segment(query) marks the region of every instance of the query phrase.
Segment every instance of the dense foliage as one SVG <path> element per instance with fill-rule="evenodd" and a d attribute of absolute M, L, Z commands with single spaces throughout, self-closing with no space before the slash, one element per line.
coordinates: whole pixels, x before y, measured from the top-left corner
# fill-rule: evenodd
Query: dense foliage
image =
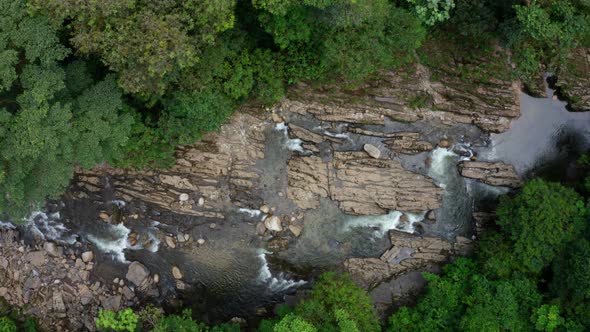
<path fill-rule="evenodd" d="M 445 267 L 443 275 L 425 274 L 429 282 L 426 293 L 416 306 L 400 308 L 390 319 L 389 331 L 440 331 L 449 330 L 472 331 L 582 331 L 590 329 L 590 297 L 587 290 L 590 285 L 590 243 L 588 239 L 587 211 L 582 197 L 573 190 L 556 183 L 534 180 L 527 183 L 516 196 L 503 198 L 497 210 L 499 230 L 490 232 L 480 243 L 480 249 L 474 259 L 462 258 Z"/>
<path fill-rule="evenodd" d="M 242 103 L 249 100 L 270 105 L 280 99 L 288 85 L 303 81 L 319 84 L 337 82 L 344 87 L 354 88 L 383 69 L 394 69 L 416 59 L 415 52 L 428 40 L 440 40 L 440 44 L 455 48 L 453 59 L 488 56 L 475 50 L 489 49 L 499 41 L 513 50 L 517 76 L 530 83 L 545 69 L 559 71 L 571 49 L 581 45 L 590 45 L 589 5 L 587 0 L 530 1 L 512 0 L 243 0 L 134 0 L 112 1 L 46 0 L 0 0 L 0 153 L 2 160 L 0 167 L 0 214 L 20 218 L 45 199 L 62 193 L 76 167 L 88 168 L 103 163 L 130 168 L 167 167 L 173 163 L 173 153 L 175 145 L 192 143 L 219 126 Z M 420 53 L 422 61 L 439 56 L 440 50 L 427 47 Z"/>

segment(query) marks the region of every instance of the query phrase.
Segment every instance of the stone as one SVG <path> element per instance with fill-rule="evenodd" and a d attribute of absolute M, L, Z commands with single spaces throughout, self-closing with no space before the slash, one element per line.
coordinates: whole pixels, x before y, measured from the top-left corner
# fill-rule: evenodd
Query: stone
<path fill-rule="evenodd" d="M 115 295 L 111 296 L 108 296 L 104 297 L 101 301 L 102 308 L 106 310 L 118 311 L 120 309 L 122 297 L 121 295 Z"/>
<path fill-rule="evenodd" d="M 86 305 L 92 302 L 94 297 L 94 296 L 91 290 L 85 285 L 80 285 L 79 288 L 78 295 L 80 299 L 80 301 L 82 305 Z"/>
<path fill-rule="evenodd" d="M 422 140 L 420 133 L 414 132 L 399 132 L 390 134 L 390 136 L 395 135 L 392 139 L 386 140 L 382 142 L 392 151 L 397 153 L 410 154 L 416 154 L 422 152 L 433 150 L 433 146 L 429 142 Z"/>
<path fill-rule="evenodd" d="M 156 273 L 155 275 L 154 273 L 153 279 L 154 283 L 157 283 L 155 284 L 159 283 L 160 279 L 160 275 Z"/>
<path fill-rule="evenodd" d="M 165 242 L 167 245 L 169 247 L 173 249 L 176 248 L 176 242 L 174 238 L 170 236 L 165 236 Z"/>
<path fill-rule="evenodd" d="M 6 294 L 8 294 L 8 289 L 5 287 L 0 287 L 0 297 L 5 297 Z"/>
<path fill-rule="evenodd" d="M 210 230 L 211 229 L 215 229 L 217 227 L 216 223 L 212 223 L 210 224 L 209 225 Z"/>
<path fill-rule="evenodd" d="M 284 122 L 284 119 L 279 115 L 273 112 L 271 115 L 272 120 L 276 123 L 280 123 Z"/>
<path fill-rule="evenodd" d="M 180 290 L 184 290 L 186 289 L 186 285 L 183 281 L 179 280 L 178 281 L 177 279 L 175 284 L 177 289 Z"/>
<path fill-rule="evenodd" d="M 284 237 L 275 237 L 270 240 L 269 240 L 267 244 L 267 248 L 272 251 L 282 251 L 287 249 L 289 245 L 289 239 Z"/>
<path fill-rule="evenodd" d="M 255 230 L 257 235 L 262 236 L 264 235 L 266 231 L 266 227 L 264 223 L 265 222 L 260 222 L 256 224 L 256 228 Z"/>
<path fill-rule="evenodd" d="M 200 245 L 204 245 L 206 241 L 204 239 L 200 238 L 197 240 L 197 244 Z"/>
<path fill-rule="evenodd" d="M 449 148 L 451 145 L 449 140 L 445 138 L 446 139 L 441 139 L 438 144 L 439 147 L 444 148 Z"/>
<path fill-rule="evenodd" d="M 259 210 L 263 213 L 265 214 L 269 214 L 270 212 L 270 207 L 267 205 L 263 205 L 261 206 L 260 206 Z"/>
<path fill-rule="evenodd" d="M 142 264 L 136 261 L 134 261 L 129 265 L 127 274 L 126 275 L 126 279 L 130 281 L 137 286 L 140 286 L 149 275 L 150 274 L 148 269 Z"/>
<path fill-rule="evenodd" d="M 181 243 L 185 242 L 186 241 L 185 238 L 185 234 L 181 233 L 178 233 L 176 237 L 178 242 Z"/>
<path fill-rule="evenodd" d="M 88 281 L 90 278 L 90 272 L 85 270 L 84 271 L 80 271 L 79 274 L 79 275 L 82 281 Z"/>
<path fill-rule="evenodd" d="M 106 222 L 110 221 L 110 215 L 104 211 L 103 211 L 99 213 L 99 218 L 104 221 Z"/>
<path fill-rule="evenodd" d="M 180 270 L 177 266 L 173 266 L 172 269 L 172 274 L 175 279 L 182 279 L 183 277 L 183 276 Z"/>
<path fill-rule="evenodd" d="M 426 215 L 426 219 L 427 219 L 431 221 L 435 221 L 436 219 L 436 212 L 434 210 L 430 210 Z"/>
<path fill-rule="evenodd" d="M 66 307 L 63 299 L 63 295 L 60 291 L 55 291 L 52 296 L 52 307 L 55 312 L 64 313 L 66 312 Z"/>
<path fill-rule="evenodd" d="M 282 227 L 280 218 L 276 216 L 272 216 L 270 217 L 265 219 L 264 224 L 264 225 L 268 230 L 273 231 L 280 232 L 284 229 Z"/>
<path fill-rule="evenodd" d="M 124 297 L 128 300 L 132 300 L 134 298 L 135 294 L 130 288 L 125 286 L 126 287 L 122 287 L 121 292 Z"/>
<path fill-rule="evenodd" d="M 83 262 L 87 263 L 91 262 L 94 258 L 94 255 L 92 251 L 87 251 L 83 253 L 82 254 L 82 258 Z"/>
<path fill-rule="evenodd" d="M 119 278 L 115 278 L 113 281 L 114 284 L 119 284 L 120 279 Z"/>
<path fill-rule="evenodd" d="M 379 159 L 381 156 L 381 151 L 375 146 L 371 144 L 365 144 L 363 147 L 364 151 L 371 157 L 375 159 Z"/>
<path fill-rule="evenodd" d="M 512 165 L 501 162 L 488 162 L 466 161 L 462 161 L 458 166 L 461 175 L 465 177 L 474 179 L 487 184 L 495 186 L 502 186 L 516 188 L 522 186 L 522 181 L 515 171 Z"/>
<path fill-rule="evenodd" d="M 26 257 L 27 261 L 34 265 L 35 266 L 40 267 L 44 265 L 45 263 L 45 256 L 43 252 L 41 251 L 33 251 L 28 253 Z"/>
<path fill-rule="evenodd" d="M 43 246 L 44 249 L 49 255 L 53 257 L 57 257 L 61 255 L 60 254 L 58 250 L 58 246 L 53 242 L 45 242 Z"/>
<path fill-rule="evenodd" d="M 79 269 L 85 269 L 85 267 L 86 267 L 81 258 L 76 258 L 75 263 L 75 267 Z"/>
<path fill-rule="evenodd" d="M 181 202 L 185 202 L 189 200 L 189 195 L 187 193 L 183 193 L 179 195 L 179 201 Z"/>
<path fill-rule="evenodd" d="M 205 203 L 205 199 L 202 197 L 201 196 L 198 200 L 198 206 L 202 207 L 202 205 L 203 207 Z"/>
<path fill-rule="evenodd" d="M 299 237 L 303 229 L 304 228 L 300 225 L 289 225 L 289 229 L 293 234 L 294 236 Z"/>
<path fill-rule="evenodd" d="M 190 234 L 184 234 L 184 240 L 185 242 L 190 240 Z"/>

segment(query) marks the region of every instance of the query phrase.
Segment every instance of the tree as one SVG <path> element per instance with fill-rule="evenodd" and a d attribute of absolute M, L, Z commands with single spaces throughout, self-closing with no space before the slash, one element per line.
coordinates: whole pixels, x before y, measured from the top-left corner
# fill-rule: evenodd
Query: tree
<path fill-rule="evenodd" d="M 368 332 L 380 330 L 379 323 L 377 317 L 373 311 L 371 301 L 366 292 L 354 284 L 347 275 L 338 275 L 334 273 L 324 273 L 315 284 L 310 297 L 301 302 L 295 309 L 295 314 L 321 331 L 339 331 L 341 327 L 345 327 L 352 332 L 356 328 L 360 331 L 364 331 Z"/>
<path fill-rule="evenodd" d="M 100 310 L 98 318 L 96 320 L 96 326 L 99 330 L 108 331 L 122 331 L 134 332 L 137 328 L 139 320 L 139 317 L 134 313 L 132 309 L 128 308 L 119 312 L 115 312 L 108 310 Z"/>
<path fill-rule="evenodd" d="M 579 235 L 585 223 L 586 208 L 583 198 L 573 190 L 556 183 L 535 179 L 525 184 L 521 191 L 513 198 L 505 196 L 501 200 L 496 212 L 498 225 L 509 235 L 514 244 L 514 258 L 525 272 L 539 273 L 542 268 L 548 265 L 565 247 L 567 243 Z"/>
<path fill-rule="evenodd" d="M 407 0 L 413 7 L 416 13 L 419 18 L 424 24 L 428 26 L 432 26 L 440 22 L 443 22 L 449 19 L 450 15 L 450 12 L 455 6 L 454 0 Z"/>
<path fill-rule="evenodd" d="M 317 332 L 317 329 L 312 325 L 301 318 L 293 314 L 289 314 L 281 319 L 274 327 L 273 330 L 275 332 L 289 332 L 293 331 L 306 332 Z"/>

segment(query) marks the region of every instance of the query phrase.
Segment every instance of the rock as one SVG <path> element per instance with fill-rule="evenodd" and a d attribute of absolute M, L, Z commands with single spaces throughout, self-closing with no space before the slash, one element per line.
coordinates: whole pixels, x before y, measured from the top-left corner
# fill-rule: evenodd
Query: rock
<path fill-rule="evenodd" d="M 238 317 L 232 317 L 234 318 L 230 319 L 230 323 L 242 325 L 244 325 L 246 324 L 246 320 L 244 318 Z"/>
<path fill-rule="evenodd" d="M 82 270 L 86 267 L 81 258 L 76 258 L 75 263 L 75 267 Z"/>
<path fill-rule="evenodd" d="M 174 238 L 170 236 L 165 236 L 165 242 L 167 245 L 169 247 L 173 249 L 176 248 L 176 242 Z"/>
<path fill-rule="evenodd" d="M 178 242 L 181 243 L 185 242 L 186 241 L 185 238 L 185 234 L 180 233 L 176 235 L 178 236 L 176 237 Z"/>
<path fill-rule="evenodd" d="M 115 295 L 111 296 L 108 296 L 104 297 L 101 301 L 102 308 L 106 310 L 118 311 L 120 309 L 122 297 L 121 295 Z"/>
<path fill-rule="evenodd" d="M 197 240 L 197 244 L 201 246 L 202 245 L 204 245 L 206 241 L 204 239 L 200 238 Z"/>
<path fill-rule="evenodd" d="M 512 165 L 500 162 L 480 162 L 464 161 L 459 164 L 459 170 L 462 176 L 474 179 L 490 185 L 499 186 L 504 186 L 514 188 L 522 187 L 522 181 L 516 173 Z"/>
<path fill-rule="evenodd" d="M 63 299 L 63 295 L 60 291 L 56 291 L 53 293 L 52 300 L 52 307 L 55 312 L 64 313 L 66 312 L 66 307 Z"/>
<path fill-rule="evenodd" d="M 269 240 L 267 244 L 267 248 L 272 251 L 282 251 L 288 249 L 289 243 L 289 239 L 284 237 L 275 237 L 270 240 Z"/>
<path fill-rule="evenodd" d="M 80 299 L 80 301 L 82 305 L 86 305 L 92 302 L 94 296 L 91 290 L 85 285 L 80 285 L 78 295 Z"/>
<path fill-rule="evenodd" d="M 205 199 L 202 197 L 201 196 L 198 200 L 198 206 L 200 207 L 204 206 L 205 202 Z"/>
<path fill-rule="evenodd" d="M 280 123 L 284 122 L 284 119 L 279 115 L 273 112 L 271 115 L 272 120 L 276 123 Z"/>
<path fill-rule="evenodd" d="M 212 223 L 210 224 L 209 225 L 210 230 L 211 229 L 215 229 L 217 227 L 216 223 Z"/>
<path fill-rule="evenodd" d="M 150 274 L 148 269 L 142 264 L 136 261 L 133 261 L 129 266 L 128 271 L 126 275 L 126 279 L 130 281 L 137 286 L 139 286 L 146 280 L 149 275 Z"/>
<path fill-rule="evenodd" d="M 262 213 L 267 214 L 271 213 L 270 212 L 270 207 L 267 205 L 262 205 L 259 209 Z"/>
<path fill-rule="evenodd" d="M 85 270 L 84 271 L 80 271 L 79 274 L 79 275 L 82 281 L 88 281 L 90 278 L 90 272 Z"/>
<path fill-rule="evenodd" d="M 284 229 L 282 227 L 280 218 L 276 216 L 272 216 L 270 217 L 265 219 L 264 224 L 264 225 L 268 230 L 273 231 L 280 232 Z"/>
<path fill-rule="evenodd" d="M 266 231 L 266 227 L 264 223 L 265 222 L 260 222 L 256 224 L 256 234 L 260 236 L 262 236 L 264 235 Z"/>
<path fill-rule="evenodd" d="M 35 266 L 40 267 L 44 265 L 45 263 L 45 256 L 43 252 L 41 251 L 33 251 L 28 253 L 26 257 L 27 261 L 34 265 Z"/>
<path fill-rule="evenodd" d="M 414 132 L 399 132 L 391 139 L 383 141 L 389 149 L 397 153 L 410 154 L 415 154 L 426 151 L 429 151 L 433 149 L 433 146 L 429 142 L 421 140 L 420 133 Z"/>
<path fill-rule="evenodd" d="M 94 255 L 92 251 L 87 251 L 83 253 L 82 254 L 82 258 L 83 262 L 88 263 L 92 261 L 94 257 Z"/>
<path fill-rule="evenodd" d="M 189 200 L 189 195 L 187 193 L 183 193 L 179 195 L 179 201 L 181 202 L 185 202 Z"/>
<path fill-rule="evenodd" d="M 449 148 L 451 145 L 449 140 L 447 139 L 441 139 L 438 144 L 439 147 L 444 148 Z"/>
<path fill-rule="evenodd" d="M 127 300 L 131 300 L 134 298 L 135 294 L 130 288 L 125 286 L 126 287 L 122 287 L 121 293 Z"/>
<path fill-rule="evenodd" d="M 8 294 L 8 289 L 5 287 L 0 287 L 0 297 L 5 297 L 6 294 Z"/>
<path fill-rule="evenodd" d="M 61 255 L 60 254 L 58 250 L 58 246 L 55 243 L 51 242 L 45 242 L 43 246 L 45 251 L 51 256 L 53 257 L 57 257 Z"/>
<path fill-rule="evenodd" d="M 289 230 L 295 235 L 293 236 L 299 237 L 303 229 L 304 228 L 300 225 L 289 225 Z"/>
<path fill-rule="evenodd" d="M 431 221 L 435 221 L 436 219 L 436 212 L 434 210 L 430 210 L 426 215 L 426 219 Z"/>
<path fill-rule="evenodd" d="M 119 278 L 115 278 L 113 281 L 114 284 L 119 284 L 120 279 Z"/>
<path fill-rule="evenodd" d="M 156 273 L 155 275 L 154 273 L 153 279 L 154 283 L 158 284 L 160 280 L 160 275 Z"/>
<path fill-rule="evenodd" d="M 119 280 L 119 285 L 122 286 L 125 284 L 124 280 L 122 279 Z"/>
<path fill-rule="evenodd" d="M 106 222 L 110 221 L 110 215 L 108 214 L 104 211 L 103 211 L 99 213 L 99 218 L 104 221 Z"/>
<path fill-rule="evenodd" d="M 375 159 L 379 159 L 381 156 L 381 152 L 378 148 L 373 145 L 369 144 L 365 144 L 363 147 L 364 151 L 366 151 L 368 155 Z"/>
<path fill-rule="evenodd" d="M 172 274 L 175 279 L 182 279 L 183 277 L 183 276 L 180 270 L 177 266 L 173 266 L 172 269 Z"/>
<path fill-rule="evenodd" d="M 179 280 L 178 281 L 177 279 L 175 284 L 177 289 L 180 290 L 184 290 L 186 289 L 186 285 L 183 281 Z"/>

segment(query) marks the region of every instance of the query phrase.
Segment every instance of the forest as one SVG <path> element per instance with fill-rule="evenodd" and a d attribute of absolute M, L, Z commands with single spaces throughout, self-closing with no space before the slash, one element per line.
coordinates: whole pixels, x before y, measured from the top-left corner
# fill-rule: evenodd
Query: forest
<path fill-rule="evenodd" d="M 570 52 L 579 47 L 590 47 L 590 0 L 151 0 L 0 0 L 0 219 L 18 222 L 51 199 L 63 195 L 76 171 L 108 166 L 141 170 L 172 167 L 176 146 L 192 144 L 219 127 L 244 104 L 263 109 L 280 101 L 293 85 L 303 83 L 316 87 L 337 83 L 351 92 L 385 70 L 395 70 L 417 61 L 437 61 L 430 46 L 438 45 L 462 60 L 489 55 L 497 47 L 509 48 L 514 66 L 511 76 L 532 91 L 545 72 L 557 75 L 568 66 Z M 448 263 L 441 275 L 425 273 L 429 285 L 413 306 L 397 308 L 385 323 L 377 318 L 367 293 L 344 275 L 327 272 L 316 282 L 309 296 L 294 308 L 283 307 L 274 318 L 263 319 L 255 330 L 263 332 L 311 331 L 590 331 L 590 231 L 589 227 L 590 163 L 584 154 L 576 163 L 586 176 L 578 183 L 563 184 L 538 178 L 529 180 L 520 190 L 502 197 L 496 210 L 497 221 L 479 242 L 475 255 Z M 150 306 L 138 310 L 101 311 L 95 322 L 100 331 L 240 331 L 238 325 L 207 326 L 193 319 L 189 310 L 168 315 Z M 36 331 L 35 323 L 22 315 L 17 307 L 0 312 L 0 331 Z"/>

